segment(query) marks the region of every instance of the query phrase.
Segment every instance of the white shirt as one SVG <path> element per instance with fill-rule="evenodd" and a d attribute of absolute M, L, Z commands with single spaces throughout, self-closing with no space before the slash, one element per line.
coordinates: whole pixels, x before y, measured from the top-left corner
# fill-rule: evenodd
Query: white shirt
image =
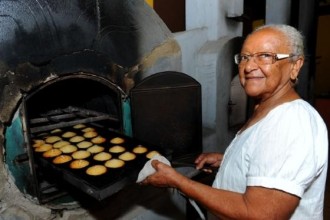
<path fill-rule="evenodd" d="M 212 187 L 243 193 L 245 192 L 247 186 L 259 186 L 281 190 L 300 197 L 300 203 L 291 219 L 323 219 L 323 206 L 325 185 L 327 173 L 328 149 L 328 141 L 326 125 L 315 109 L 310 104 L 300 99 L 278 106 L 268 113 L 266 117 L 236 136 L 230 145 L 226 150 L 223 160 Z"/>

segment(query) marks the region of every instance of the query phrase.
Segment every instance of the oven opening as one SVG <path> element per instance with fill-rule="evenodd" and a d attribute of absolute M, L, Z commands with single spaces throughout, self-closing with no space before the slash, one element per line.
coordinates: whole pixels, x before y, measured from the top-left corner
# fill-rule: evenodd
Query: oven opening
<path fill-rule="evenodd" d="M 53 200 L 67 195 L 67 190 L 72 195 L 79 195 L 79 192 L 68 184 L 60 182 L 57 179 L 62 179 L 63 171 L 55 172 L 48 172 L 47 169 L 40 169 L 40 163 L 37 163 L 38 157 L 35 153 L 35 149 L 33 140 L 41 139 L 41 135 L 45 141 L 46 136 L 60 137 L 67 130 L 79 125 L 94 127 L 120 133 L 123 133 L 122 103 L 123 93 L 119 88 L 108 80 L 89 74 L 79 73 L 77 74 L 72 74 L 52 80 L 44 84 L 26 97 L 23 102 L 24 110 L 22 116 L 25 125 L 27 148 L 27 153 L 30 160 L 30 165 L 32 172 L 32 183 L 33 193 L 38 199 L 40 203 L 46 203 Z"/>
<path fill-rule="evenodd" d="M 121 123 L 121 98 L 117 87 L 111 84 L 105 85 L 98 77 L 91 81 L 91 76 L 83 75 L 75 76 L 64 77 L 50 84 L 46 84 L 32 94 L 27 98 L 25 103 L 26 109 L 26 115 L 29 120 L 31 128 L 40 125 L 47 125 L 56 124 L 56 120 L 61 121 L 55 117 L 53 119 L 49 116 L 64 113 L 62 114 L 67 114 L 68 119 L 63 121 L 71 121 L 83 119 L 84 115 L 92 114 L 93 110 L 97 114 L 103 115 L 103 117 L 109 119 L 108 121 L 113 129 L 120 131 L 122 130 Z M 71 110 L 71 113 L 81 111 L 81 117 L 78 113 L 69 115 Z M 44 118 L 47 122 L 43 122 L 42 118 Z M 40 123 L 37 119 L 40 118 Z M 51 119 L 47 121 L 46 118 Z"/>

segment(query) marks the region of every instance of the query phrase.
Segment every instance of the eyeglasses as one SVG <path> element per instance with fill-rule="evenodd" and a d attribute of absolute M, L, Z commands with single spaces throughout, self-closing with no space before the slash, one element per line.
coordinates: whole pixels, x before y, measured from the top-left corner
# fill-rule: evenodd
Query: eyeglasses
<path fill-rule="evenodd" d="M 252 57 L 253 59 L 253 61 L 258 65 L 267 65 L 272 64 L 279 60 L 286 59 L 295 56 L 294 54 L 279 54 L 267 52 L 257 52 L 259 53 L 249 54 L 236 54 L 234 57 L 235 63 L 239 65 L 245 65 Z"/>

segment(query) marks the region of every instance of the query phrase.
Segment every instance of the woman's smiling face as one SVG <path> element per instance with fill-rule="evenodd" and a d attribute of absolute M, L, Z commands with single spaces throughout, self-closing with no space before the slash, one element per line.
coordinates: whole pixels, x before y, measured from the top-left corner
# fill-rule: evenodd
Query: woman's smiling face
<path fill-rule="evenodd" d="M 290 83 L 290 76 L 292 79 L 295 73 L 295 78 L 298 73 L 293 72 L 295 63 L 290 61 L 290 58 L 277 61 L 273 64 L 259 65 L 255 62 L 253 57 L 249 57 L 251 58 L 245 63 L 239 65 L 239 71 L 240 81 L 248 96 L 260 99 L 265 100 L 284 90 L 289 86 L 293 87 Z M 249 36 L 245 41 L 241 50 L 241 54 L 251 55 L 260 52 L 267 52 L 281 54 L 288 54 L 292 53 L 285 35 L 275 29 L 266 28 L 258 31 Z"/>

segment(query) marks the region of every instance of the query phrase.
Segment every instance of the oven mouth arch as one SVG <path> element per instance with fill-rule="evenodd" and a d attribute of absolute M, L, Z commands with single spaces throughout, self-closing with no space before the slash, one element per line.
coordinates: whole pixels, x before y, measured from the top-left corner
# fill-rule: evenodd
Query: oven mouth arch
<path fill-rule="evenodd" d="M 29 94 L 27 96 L 26 101 L 30 97 L 32 96 L 39 91 L 44 89 L 49 86 L 58 82 L 66 80 L 74 79 L 91 80 L 99 83 L 110 88 L 114 91 L 119 91 L 117 92 L 121 94 L 122 98 L 126 98 L 127 96 L 125 93 L 118 84 L 117 84 L 106 78 L 99 75 L 94 74 L 94 73 L 85 72 L 77 71 L 79 72 L 69 73 L 64 73 L 59 76 L 57 75 L 52 77 L 50 72 L 50 77 L 49 77 L 39 85 L 30 90 Z"/>
<path fill-rule="evenodd" d="M 51 77 L 38 86 L 23 96 L 23 103 L 25 111 L 25 115 L 36 115 L 60 107 L 64 108 L 70 106 L 80 107 L 102 112 L 102 113 L 111 115 L 116 114 L 120 119 L 122 116 L 122 102 L 128 97 L 119 86 L 108 79 L 101 76 L 90 73 L 82 72 L 77 72 L 73 73 L 62 74 L 61 76 Z M 111 109 L 108 108 L 113 106 L 115 107 Z"/>

